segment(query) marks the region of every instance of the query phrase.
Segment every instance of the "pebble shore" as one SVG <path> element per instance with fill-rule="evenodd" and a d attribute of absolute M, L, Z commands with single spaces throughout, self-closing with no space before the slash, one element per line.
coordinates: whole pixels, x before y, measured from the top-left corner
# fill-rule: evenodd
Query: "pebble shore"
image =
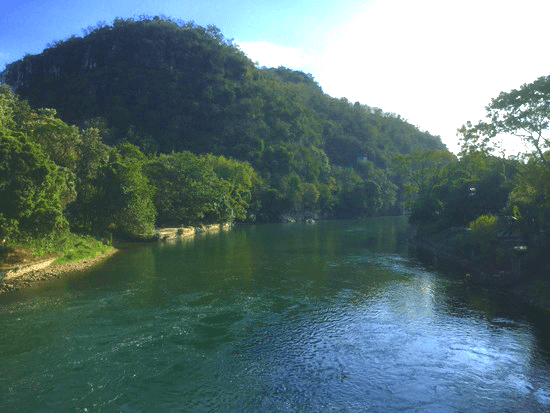
<path fill-rule="evenodd" d="M 16 278 L 0 281 L 0 294 L 20 290 L 39 282 L 43 282 L 51 279 L 58 278 L 65 274 L 83 270 L 93 266 L 118 251 L 118 250 L 114 248 L 106 253 L 98 256 L 80 261 L 54 265 L 50 265 L 45 268 L 30 271 Z"/>

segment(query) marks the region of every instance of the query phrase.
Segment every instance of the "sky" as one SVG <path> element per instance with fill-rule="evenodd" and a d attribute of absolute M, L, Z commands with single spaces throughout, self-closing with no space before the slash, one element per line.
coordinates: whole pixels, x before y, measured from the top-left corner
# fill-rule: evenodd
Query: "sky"
<path fill-rule="evenodd" d="M 39 54 L 48 44 L 74 36 L 82 36 L 82 30 L 101 22 L 111 24 L 115 17 L 127 18 L 158 15 L 193 22 L 202 26 L 215 25 L 260 66 L 276 67 L 282 66 L 312 74 L 325 93 L 396 113 L 420 129 L 440 136 L 451 152 L 459 149 L 456 130 L 468 121 L 476 122 L 484 118 L 486 105 L 502 91 L 509 92 L 550 73 L 549 33 L 547 20 L 550 13 L 550 0 L 344 0 L 123 0 L 3 0 L 0 12 L 0 72 L 8 64 L 30 54 Z M 509 154 L 514 151 L 514 142 L 506 138 L 505 146 Z"/>

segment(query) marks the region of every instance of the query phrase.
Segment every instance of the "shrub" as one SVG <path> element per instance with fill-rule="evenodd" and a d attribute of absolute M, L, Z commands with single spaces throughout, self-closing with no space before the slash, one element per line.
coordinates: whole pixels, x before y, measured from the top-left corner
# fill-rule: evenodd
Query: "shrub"
<path fill-rule="evenodd" d="M 494 215 L 490 214 L 478 216 L 474 221 L 469 222 L 469 227 L 477 236 L 496 235 L 498 224 L 498 217 Z"/>
<path fill-rule="evenodd" d="M 490 214 L 482 215 L 469 223 L 470 233 L 468 236 L 468 240 L 474 251 L 476 251 L 478 256 L 483 262 L 487 263 L 500 260 L 502 254 L 502 250 L 499 246 L 498 237 L 499 221 L 497 216 Z"/>

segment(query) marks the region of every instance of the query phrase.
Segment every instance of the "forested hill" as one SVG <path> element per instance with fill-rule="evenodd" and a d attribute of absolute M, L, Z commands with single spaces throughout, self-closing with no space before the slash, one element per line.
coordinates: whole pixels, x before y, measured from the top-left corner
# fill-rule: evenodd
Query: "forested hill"
<path fill-rule="evenodd" d="M 225 154 L 252 161 L 269 148 L 296 144 L 304 146 L 313 145 L 324 150 L 332 162 L 349 167 L 358 156 L 367 157 L 381 167 L 390 153 L 415 151 L 421 149 L 440 149 L 444 147 L 438 138 L 422 132 L 397 117 L 363 105 L 355 105 L 326 96 L 311 76 L 285 69 L 257 69 L 252 61 L 212 26 L 208 28 L 161 19 L 135 21 L 118 19 L 112 26 L 101 26 L 90 30 L 84 38 L 76 37 L 57 43 L 39 55 L 29 56 L 8 66 L 2 77 L 3 82 L 15 87 L 16 92 L 33 106 L 54 108 L 65 122 L 79 125 L 98 117 L 104 118 L 111 132 L 111 142 L 127 139 L 151 145 L 160 152 L 187 149 L 197 153 L 206 152 Z"/>
<path fill-rule="evenodd" d="M 38 55 L 30 55 L 9 65 L 1 75 L 1 81 L 9 86 L 33 108 L 54 108 L 63 121 L 83 129 L 93 127 L 100 129 L 103 142 L 112 146 L 123 142 L 136 144 L 146 155 L 167 154 L 187 150 L 197 154 L 212 154 L 249 162 L 265 182 L 262 212 L 266 218 L 286 210 L 315 211 L 325 216 L 358 216 L 399 212 L 401 192 L 400 177 L 390 172 L 393 156 L 431 149 L 446 149 L 439 137 L 420 130 L 397 115 L 364 105 L 328 96 L 310 75 L 283 68 L 273 69 L 259 68 L 215 27 L 203 27 L 170 19 L 156 17 L 140 19 L 117 19 L 111 24 L 88 29 L 85 36 L 56 42 Z"/>

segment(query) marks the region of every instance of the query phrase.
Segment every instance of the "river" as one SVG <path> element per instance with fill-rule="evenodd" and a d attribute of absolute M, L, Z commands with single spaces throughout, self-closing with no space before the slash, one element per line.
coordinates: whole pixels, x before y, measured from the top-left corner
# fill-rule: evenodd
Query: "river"
<path fill-rule="evenodd" d="M 277 224 L 242 226 L 216 234 L 205 234 L 192 239 L 124 250 L 92 269 L 0 297 L 0 412 L 315 412 L 398 412 L 550 412 L 550 316 L 506 296 L 463 288 L 460 275 L 444 275 L 419 263 L 407 248 L 407 220 L 399 217 L 348 221 L 326 221 L 313 224 Z"/>

